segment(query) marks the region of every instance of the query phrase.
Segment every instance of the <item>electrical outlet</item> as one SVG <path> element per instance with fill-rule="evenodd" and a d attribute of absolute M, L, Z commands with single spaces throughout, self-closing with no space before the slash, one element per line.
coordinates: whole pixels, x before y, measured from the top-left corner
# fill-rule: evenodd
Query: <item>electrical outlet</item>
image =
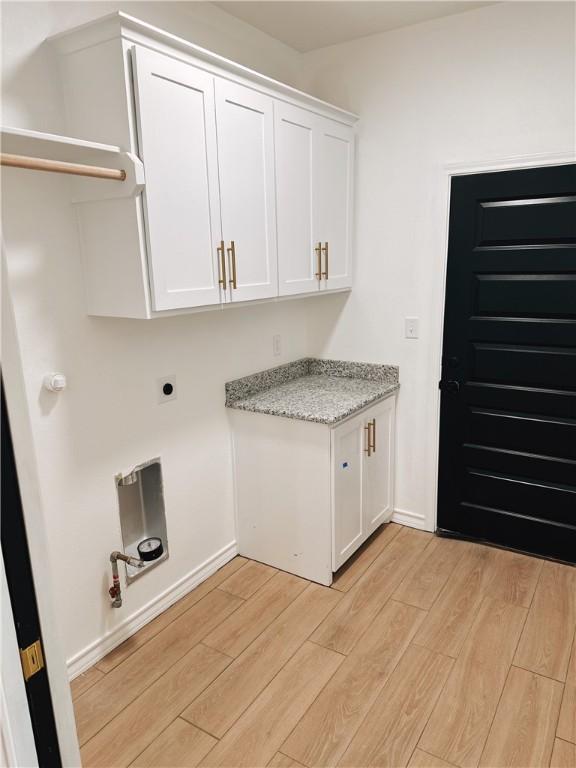
<path fill-rule="evenodd" d="M 175 400 L 177 396 L 176 381 L 176 377 L 172 375 L 163 377 L 157 380 L 158 394 L 158 402 L 163 403 L 171 400 Z"/>
<path fill-rule="evenodd" d="M 419 318 L 413 317 L 406 317 L 405 320 L 405 338 L 412 339 L 417 339 L 419 336 Z"/>
<path fill-rule="evenodd" d="M 276 356 L 280 356 L 281 354 L 281 338 L 280 334 L 275 334 L 272 339 L 273 343 L 273 355 Z"/>

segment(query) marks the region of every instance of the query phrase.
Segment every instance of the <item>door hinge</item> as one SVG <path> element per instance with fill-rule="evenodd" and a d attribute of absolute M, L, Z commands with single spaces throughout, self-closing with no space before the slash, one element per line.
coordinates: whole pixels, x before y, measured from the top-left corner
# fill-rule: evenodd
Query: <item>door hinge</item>
<path fill-rule="evenodd" d="M 20 654 L 24 678 L 26 682 L 38 672 L 44 668 L 44 662 L 41 641 L 39 639 L 24 649 L 20 649 Z"/>

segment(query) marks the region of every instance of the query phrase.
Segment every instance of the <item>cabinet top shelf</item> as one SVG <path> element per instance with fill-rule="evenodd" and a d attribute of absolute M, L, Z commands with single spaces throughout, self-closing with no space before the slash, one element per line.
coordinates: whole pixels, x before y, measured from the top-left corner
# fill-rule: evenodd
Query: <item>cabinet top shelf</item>
<path fill-rule="evenodd" d="M 227 72 L 240 79 L 258 86 L 265 92 L 273 92 L 276 97 L 283 96 L 290 102 L 308 106 L 308 108 L 350 125 L 358 121 L 358 115 L 329 103 L 242 65 L 175 35 L 167 32 L 120 11 L 99 18 L 72 29 L 55 34 L 47 39 L 62 53 L 68 54 L 80 49 L 108 40 L 115 36 L 123 38 L 131 42 L 154 47 L 165 52 L 178 52 L 186 58 L 191 58 L 205 63 L 207 69 Z"/>
<path fill-rule="evenodd" d="M 84 140 L 67 136 L 14 127 L 0 126 L 0 137 L 2 152 L 73 163 L 114 164 L 122 160 L 122 150 L 117 146 Z"/>
<path fill-rule="evenodd" d="M 226 383 L 226 404 L 229 408 L 319 423 L 333 426 L 373 403 L 391 394 L 399 388 L 399 370 L 397 366 L 307 358 Z"/>

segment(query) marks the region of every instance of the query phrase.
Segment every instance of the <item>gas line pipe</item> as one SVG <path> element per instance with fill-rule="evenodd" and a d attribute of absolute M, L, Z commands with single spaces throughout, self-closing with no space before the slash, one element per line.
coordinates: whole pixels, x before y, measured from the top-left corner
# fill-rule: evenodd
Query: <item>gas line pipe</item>
<path fill-rule="evenodd" d="M 113 551 L 110 555 L 110 560 L 112 571 L 112 585 L 109 589 L 109 594 L 112 599 L 111 607 L 118 608 L 122 606 L 122 596 L 117 561 L 120 560 L 135 567 L 142 568 L 146 564 L 143 560 L 130 556 L 118 551 Z"/>

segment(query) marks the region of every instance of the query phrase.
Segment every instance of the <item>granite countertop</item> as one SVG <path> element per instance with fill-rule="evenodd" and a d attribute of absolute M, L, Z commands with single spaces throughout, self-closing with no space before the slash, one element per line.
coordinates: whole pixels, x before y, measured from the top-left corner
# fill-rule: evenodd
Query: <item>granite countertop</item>
<path fill-rule="evenodd" d="M 305 358 L 300 360 L 226 383 L 226 406 L 230 408 L 332 425 L 390 394 L 399 388 L 399 370 L 397 366 Z"/>

